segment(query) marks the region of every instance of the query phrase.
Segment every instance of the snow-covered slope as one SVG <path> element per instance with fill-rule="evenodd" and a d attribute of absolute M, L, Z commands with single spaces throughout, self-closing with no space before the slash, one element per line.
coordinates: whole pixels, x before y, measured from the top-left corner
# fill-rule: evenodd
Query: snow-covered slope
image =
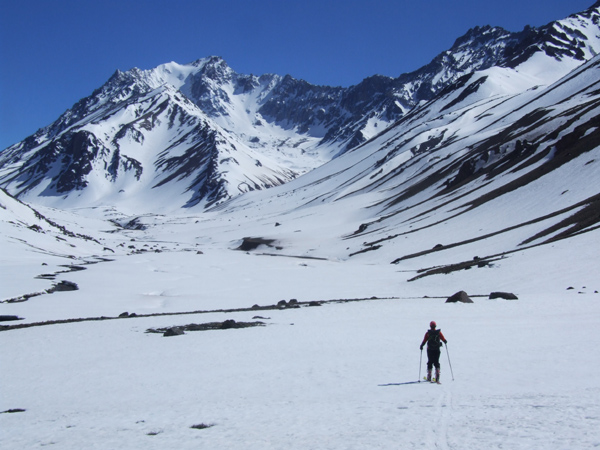
<path fill-rule="evenodd" d="M 234 249 L 243 249 L 249 253 L 319 261 L 339 267 L 340 277 L 353 264 L 391 267 L 392 274 L 401 269 L 421 293 L 433 279 L 473 269 L 473 277 L 460 276 L 452 288 L 458 290 L 466 280 L 479 289 L 478 278 L 489 272 L 504 279 L 504 271 L 496 271 L 498 265 L 511 265 L 511 260 L 545 252 L 547 264 L 562 264 L 562 252 L 554 253 L 555 245 L 569 246 L 569 242 L 595 243 L 598 238 L 600 181 L 599 92 L 600 55 L 548 87 L 523 88 L 531 84 L 531 77 L 507 68 L 495 67 L 472 74 L 409 114 L 375 138 L 285 185 L 241 195 L 208 210 L 199 209 L 165 215 L 156 213 L 134 214 L 117 206 L 104 207 L 90 206 L 64 211 L 38 207 L 39 212 L 70 228 L 79 221 L 105 249 L 89 250 L 89 255 L 114 258 L 156 252 L 223 252 L 234 259 Z M 324 287 L 330 280 L 317 283 L 312 296 L 324 291 L 350 297 L 357 286 L 332 283 L 331 291 Z M 570 262 L 561 283 L 595 260 L 592 252 L 576 262 Z M 269 282 L 257 273 L 247 279 L 262 281 L 254 286 L 253 303 L 266 294 L 257 286 Z M 50 254 L 52 248 L 36 236 L 35 241 L 41 255 Z M 128 271 L 124 269 L 115 282 L 116 287 L 127 285 Z M 529 281 L 532 292 L 549 281 L 543 278 Z M 207 290 L 220 291 L 221 279 L 215 276 L 216 284 Z M 502 283 L 508 290 L 514 279 L 510 274 Z M 386 295 L 396 288 L 384 281 Z M 216 309 L 220 303 L 218 294 L 210 303 Z M 110 308 L 113 300 L 96 302 Z M 171 302 L 169 308 L 180 309 L 183 305 Z M 441 283 L 436 294 L 446 292 Z M 190 262 L 192 274 L 199 269 Z M 186 298 L 194 298 L 193 292 L 186 292 Z"/>
<path fill-rule="evenodd" d="M 0 338 L 3 350 L 0 374 L 0 426 L 3 449 L 49 447 L 66 450 L 86 448 L 275 449 L 488 448 L 535 449 L 594 448 L 600 444 L 600 396 L 595 375 L 600 367 L 589 351 L 599 346 L 600 288 L 597 275 L 600 228 L 600 56 L 594 56 L 598 4 L 590 10 L 520 37 L 492 28 L 473 30 L 456 44 L 448 64 L 414 78 L 406 93 L 427 92 L 409 108 L 388 91 L 395 80 L 372 76 L 358 89 L 315 87 L 291 77 L 238 75 L 217 58 L 182 66 L 171 63 L 152 70 L 116 73 L 106 85 L 33 137 L 1 154 L 4 191 L 0 189 Z M 450 344 L 442 352 L 442 386 L 421 382 L 426 356 L 417 349 L 431 319 L 441 327 Z M 445 304 L 446 298 L 464 289 L 474 304 Z M 518 300 L 489 299 L 497 291 L 516 294 Z M 185 334 L 163 338 L 166 329 Z"/>
<path fill-rule="evenodd" d="M 189 206 L 202 202 L 209 204 L 249 190 L 269 187 L 286 182 L 296 176 L 296 172 L 250 147 L 216 124 L 193 104 L 170 86 L 161 86 L 136 95 L 134 102 L 113 97 L 124 95 L 122 90 L 116 94 L 104 91 L 96 97 L 105 99 L 82 119 L 64 116 L 55 137 L 48 138 L 55 130 L 34 139 L 33 149 L 26 151 L 8 149 L 3 155 L 6 162 L 3 168 L 6 182 L 19 197 L 49 199 L 55 204 L 65 196 L 71 205 L 100 203 L 115 204 L 123 197 L 138 207 L 151 201 Z"/>

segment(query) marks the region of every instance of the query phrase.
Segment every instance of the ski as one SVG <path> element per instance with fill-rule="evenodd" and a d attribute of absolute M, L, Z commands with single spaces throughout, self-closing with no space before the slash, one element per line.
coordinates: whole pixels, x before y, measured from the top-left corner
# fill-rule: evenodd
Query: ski
<path fill-rule="evenodd" d="M 426 382 L 428 382 L 434 384 L 440 384 L 442 383 L 436 380 L 438 379 L 434 378 L 430 379 L 432 380 L 427 380 L 427 378 L 425 377 L 422 379 Z"/>

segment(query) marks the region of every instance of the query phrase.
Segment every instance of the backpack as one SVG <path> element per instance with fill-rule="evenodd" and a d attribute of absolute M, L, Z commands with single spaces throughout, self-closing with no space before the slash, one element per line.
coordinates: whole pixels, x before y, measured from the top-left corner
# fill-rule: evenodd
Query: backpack
<path fill-rule="evenodd" d="M 442 346 L 440 339 L 440 335 L 441 329 L 433 330 L 429 329 L 428 332 L 429 334 L 427 344 L 428 348 L 438 348 Z"/>

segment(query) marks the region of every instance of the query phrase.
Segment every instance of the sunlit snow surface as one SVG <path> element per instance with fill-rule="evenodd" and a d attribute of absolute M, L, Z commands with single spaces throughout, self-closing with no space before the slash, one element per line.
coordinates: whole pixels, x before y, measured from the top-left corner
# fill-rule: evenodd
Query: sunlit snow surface
<path fill-rule="evenodd" d="M 283 299 L 299 301 L 357 299 L 365 301 L 325 303 L 319 307 L 144 317 L 41 326 L 0 332 L 2 355 L 0 411 L 21 409 L 26 411 L 0 414 L 3 448 L 122 448 L 245 449 L 498 448 L 533 449 L 591 448 L 600 444 L 600 399 L 593 351 L 600 343 L 600 283 L 597 276 L 597 233 L 586 233 L 569 240 L 512 254 L 495 265 L 407 282 L 432 256 L 389 265 L 399 248 L 380 255 L 344 256 L 338 236 L 356 229 L 363 216 L 336 204 L 301 209 L 278 216 L 279 226 L 267 217 L 259 222 L 248 208 L 232 212 L 178 216 L 145 216 L 146 231 L 120 230 L 104 218 L 121 222 L 126 217 L 109 208 L 69 212 L 40 208 L 41 212 L 76 233 L 93 235 L 97 242 L 76 238 L 56 239 L 50 226 L 40 221 L 43 234 L 25 226 L 15 227 L 15 218 L 30 225 L 35 219 L 28 208 L 3 197 L 0 212 L 14 223 L 3 221 L 2 300 L 45 289 L 62 279 L 77 283 L 80 290 L 39 295 L 24 302 L 0 304 L 0 313 L 24 317 L 19 323 L 86 317 L 115 317 L 124 312 L 144 314 L 243 308 L 272 305 Z M 418 347 L 430 320 L 436 320 L 450 344 L 442 353 L 442 385 L 401 383 L 417 380 L 425 374 Z M 146 333 L 146 329 L 228 320 L 248 322 L 260 319 L 266 327 L 192 332 L 173 337 Z M 248 253 L 236 250 L 243 236 L 275 237 L 281 249 L 262 246 Z M 446 297 L 459 290 L 468 291 L 475 304 L 444 304 Z M 86 270 L 59 274 L 54 281 L 35 279 L 36 275 L 59 272 L 72 263 L 85 266 Z M 487 300 L 487 294 L 497 290 L 515 292 L 519 301 Z M 449 251 L 456 259 L 485 246 Z M 437 240 L 453 239 L 438 230 Z M 419 246 L 409 237 L 406 246 Z M 99 262 L 95 255 L 112 260 Z M 190 428 L 204 423 L 205 429 Z"/>
<path fill-rule="evenodd" d="M 493 68 L 475 74 L 469 81 L 480 88 L 462 99 L 460 89 L 410 112 L 399 125 L 380 134 L 374 121 L 367 126 L 374 139 L 279 187 L 244 194 L 207 211 L 200 208 L 181 209 L 172 189 L 144 190 L 87 204 L 87 198 L 69 198 L 61 204 L 68 210 L 51 209 L 61 199 L 31 208 L 0 191 L 0 314 L 19 316 L 22 320 L 1 323 L 5 326 L 101 317 L 106 319 L 1 330 L 0 424 L 2 448 L 111 449 L 488 449 L 575 449 L 600 447 L 600 391 L 597 377 L 600 315 L 597 221 L 566 239 L 542 244 L 563 229 L 532 239 L 590 204 L 600 191 L 600 147 L 591 145 L 559 167 L 488 200 L 460 215 L 472 204 L 550 161 L 553 153 L 490 177 L 478 177 L 453 191 L 438 195 L 456 170 L 402 199 L 403 193 L 534 112 L 546 111 L 545 123 L 518 129 L 518 138 L 543 141 L 538 150 L 556 145 L 577 127 L 585 127 L 587 137 L 596 133 L 597 108 L 580 111 L 579 106 L 597 98 L 599 57 L 549 86 L 539 86 L 539 76 Z M 419 345 L 430 321 L 435 319 L 450 343 L 442 352 L 442 384 L 416 383 L 425 373 Z M 242 322 L 263 321 L 264 327 L 188 332 L 168 338 L 146 330 L 229 320 Z M 422 270 L 492 257 L 489 264 L 414 279 Z M 502 140 L 502 148 L 477 164 L 490 164 L 515 147 L 515 138 Z M 463 289 L 473 298 L 474 304 L 445 304 L 446 298 Z M 299 309 L 253 309 L 294 299 L 302 303 Z M 248 251 L 236 250 L 247 236 L 270 243 Z M 78 284 L 78 291 L 45 293 L 63 280 Z M 493 291 L 513 292 L 519 300 L 488 300 Z M 163 77 L 180 79 L 181 66 L 165 65 Z M 434 140 L 433 151 L 416 151 Z M 123 311 L 138 317 L 117 318 Z"/>

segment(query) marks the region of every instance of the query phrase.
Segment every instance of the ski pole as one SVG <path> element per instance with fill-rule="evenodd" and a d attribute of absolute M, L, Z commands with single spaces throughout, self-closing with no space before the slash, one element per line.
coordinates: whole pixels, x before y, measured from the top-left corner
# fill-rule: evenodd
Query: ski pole
<path fill-rule="evenodd" d="M 419 376 L 418 380 L 420 384 L 421 378 L 421 373 L 422 357 L 422 347 L 421 350 L 420 355 L 419 372 Z"/>
<path fill-rule="evenodd" d="M 448 350 L 448 346 L 446 342 L 445 348 L 446 347 L 448 359 L 449 366 L 451 371 L 452 379 L 453 382 L 454 380 L 454 378 L 451 364 Z"/>

